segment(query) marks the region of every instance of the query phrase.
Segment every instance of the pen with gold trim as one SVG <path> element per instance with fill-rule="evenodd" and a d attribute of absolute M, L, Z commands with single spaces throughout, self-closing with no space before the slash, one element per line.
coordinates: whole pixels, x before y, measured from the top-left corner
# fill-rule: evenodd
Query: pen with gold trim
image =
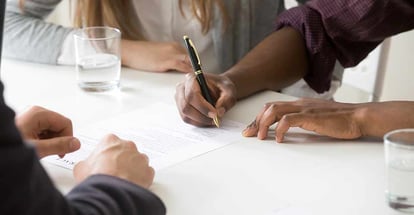
<path fill-rule="evenodd" d="M 212 98 L 209 92 L 209 90 L 201 68 L 201 62 L 195 47 L 193 43 L 189 37 L 185 35 L 183 38 L 187 48 L 193 68 L 196 78 L 200 86 L 203 97 L 214 107 L 215 103 Z M 219 127 L 219 121 L 216 115 L 213 120 L 216 127 Z"/>

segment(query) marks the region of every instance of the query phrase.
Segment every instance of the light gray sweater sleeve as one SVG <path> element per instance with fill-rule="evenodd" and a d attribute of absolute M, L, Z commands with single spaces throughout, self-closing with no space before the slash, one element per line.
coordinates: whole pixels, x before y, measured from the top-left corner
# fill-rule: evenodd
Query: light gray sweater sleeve
<path fill-rule="evenodd" d="M 3 54 L 5 57 L 41 63 L 56 64 L 64 41 L 66 37 L 73 29 L 50 23 L 48 23 L 44 20 L 55 8 L 59 4 L 61 0 L 25 0 L 23 11 L 19 4 L 19 0 L 8 0 L 6 9 L 5 20 Z"/>

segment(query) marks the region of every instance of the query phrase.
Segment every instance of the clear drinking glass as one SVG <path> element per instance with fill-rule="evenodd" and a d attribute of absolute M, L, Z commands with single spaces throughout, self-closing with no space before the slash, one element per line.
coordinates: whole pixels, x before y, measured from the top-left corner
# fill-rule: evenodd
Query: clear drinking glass
<path fill-rule="evenodd" d="M 76 73 L 78 86 L 85 91 L 105 91 L 119 88 L 120 82 L 121 61 L 120 58 L 120 47 L 121 33 L 118 29 L 104 26 L 102 27 L 89 27 L 76 30 L 74 37 L 76 61 Z"/>
<path fill-rule="evenodd" d="M 401 129 L 389 132 L 384 137 L 385 156 L 387 185 L 386 190 L 386 195 L 389 206 L 397 210 L 407 212 L 414 212 L 414 127 L 409 129 Z"/>

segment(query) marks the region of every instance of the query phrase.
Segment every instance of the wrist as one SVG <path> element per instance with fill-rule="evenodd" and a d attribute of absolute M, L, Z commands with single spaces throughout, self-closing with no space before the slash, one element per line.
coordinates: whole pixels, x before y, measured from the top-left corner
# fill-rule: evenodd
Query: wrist
<path fill-rule="evenodd" d="M 122 39 L 121 42 L 121 61 L 122 65 L 126 66 L 130 66 L 131 59 L 130 58 L 130 49 L 132 45 L 133 47 L 133 41 L 124 39 Z"/>
<path fill-rule="evenodd" d="M 235 96 L 236 100 L 244 98 L 258 91 L 264 90 L 264 87 L 261 85 L 254 85 L 259 82 L 253 81 L 254 77 L 251 77 L 251 74 L 248 69 L 244 68 L 240 68 L 240 67 L 236 65 L 220 75 L 220 76 L 225 77 L 224 78 L 233 88 L 235 92 Z"/>

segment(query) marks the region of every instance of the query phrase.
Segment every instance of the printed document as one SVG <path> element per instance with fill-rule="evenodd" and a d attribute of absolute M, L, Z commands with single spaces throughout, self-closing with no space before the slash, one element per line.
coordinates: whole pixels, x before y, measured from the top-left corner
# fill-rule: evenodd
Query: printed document
<path fill-rule="evenodd" d="M 177 108 L 173 106 L 161 103 L 157 103 L 146 108 L 130 112 L 111 119 L 101 121 L 78 131 L 74 135 L 81 140 L 81 147 L 78 151 L 65 155 L 63 159 L 56 156 L 49 156 L 43 159 L 52 163 L 69 169 L 73 169 L 74 165 L 78 162 L 85 159 L 94 149 L 104 135 L 112 133 L 123 139 L 130 140 L 136 144 L 139 151 L 146 154 L 149 158 L 151 166 L 156 170 L 173 165 L 218 148 L 225 146 L 234 142 L 242 137 L 241 133 L 244 126 L 238 122 L 227 120 L 222 120 L 220 128 L 211 127 L 207 128 L 200 128 L 184 123 L 180 117 Z"/>

